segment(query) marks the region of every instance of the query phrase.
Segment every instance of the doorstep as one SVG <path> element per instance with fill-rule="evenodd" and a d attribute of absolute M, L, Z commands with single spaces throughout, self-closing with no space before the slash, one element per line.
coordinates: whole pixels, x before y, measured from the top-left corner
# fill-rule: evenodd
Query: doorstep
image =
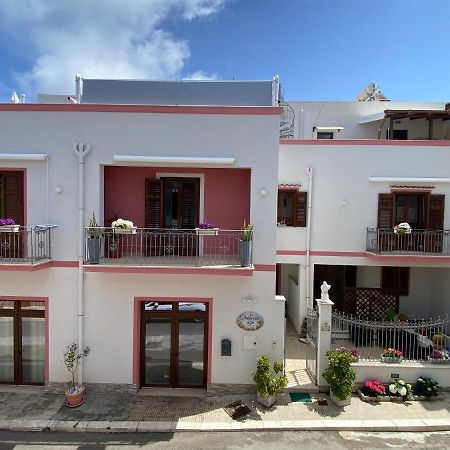
<path fill-rule="evenodd" d="M 45 392 L 45 387 L 43 386 L 21 385 L 12 385 L 0 384 L 0 393 L 26 394 L 44 394 Z"/>
<path fill-rule="evenodd" d="M 192 388 L 173 388 L 151 387 L 140 388 L 137 392 L 137 397 L 175 397 L 198 398 L 206 398 L 207 394 L 206 389 Z"/>

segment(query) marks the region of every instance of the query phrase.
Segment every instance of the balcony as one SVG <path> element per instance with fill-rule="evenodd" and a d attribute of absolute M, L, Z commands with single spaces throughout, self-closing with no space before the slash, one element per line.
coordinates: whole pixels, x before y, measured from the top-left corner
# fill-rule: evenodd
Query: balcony
<path fill-rule="evenodd" d="M 34 265 L 51 260 L 51 245 L 50 247 L 51 229 L 54 227 L 43 225 L 39 225 L 32 227 L 26 227 L 14 225 L 12 226 L 4 226 L 0 227 L 0 265 L 9 265 L 13 264 L 22 265 Z"/>
<path fill-rule="evenodd" d="M 400 235 L 395 234 L 393 230 L 387 229 L 367 228 L 366 249 L 369 252 L 382 255 L 408 255 L 431 256 L 450 256 L 450 230 L 412 230 L 410 234 Z"/>
<path fill-rule="evenodd" d="M 164 266 L 207 267 L 228 267 L 239 268 L 252 266 L 252 254 L 253 236 L 250 232 L 250 240 L 241 241 L 242 230 L 230 230 L 214 229 L 210 230 L 137 228 L 126 230 L 100 227 L 102 228 L 85 228 L 85 264 L 89 265 L 98 264 L 102 265 L 159 267 Z"/>

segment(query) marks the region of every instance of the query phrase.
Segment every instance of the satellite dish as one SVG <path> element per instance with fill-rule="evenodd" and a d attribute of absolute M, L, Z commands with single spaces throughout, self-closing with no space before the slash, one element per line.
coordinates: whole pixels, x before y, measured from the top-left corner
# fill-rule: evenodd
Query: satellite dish
<path fill-rule="evenodd" d="M 16 104 L 21 103 L 21 102 L 16 92 L 14 91 L 11 96 L 11 103 Z"/>

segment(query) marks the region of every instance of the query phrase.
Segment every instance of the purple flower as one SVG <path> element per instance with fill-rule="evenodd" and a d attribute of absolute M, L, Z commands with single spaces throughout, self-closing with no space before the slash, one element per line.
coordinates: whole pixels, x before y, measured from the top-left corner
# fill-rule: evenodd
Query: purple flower
<path fill-rule="evenodd" d="M 431 358 L 436 359 L 443 359 L 443 353 L 441 351 L 437 350 L 433 350 L 433 351 L 430 356 Z"/>
<path fill-rule="evenodd" d="M 15 224 L 15 223 L 14 219 L 8 218 L 0 218 L 0 226 L 10 226 Z"/>
<path fill-rule="evenodd" d="M 212 229 L 217 227 L 213 224 L 208 223 L 204 222 L 202 224 L 201 222 L 198 226 L 199 229 Z"/>

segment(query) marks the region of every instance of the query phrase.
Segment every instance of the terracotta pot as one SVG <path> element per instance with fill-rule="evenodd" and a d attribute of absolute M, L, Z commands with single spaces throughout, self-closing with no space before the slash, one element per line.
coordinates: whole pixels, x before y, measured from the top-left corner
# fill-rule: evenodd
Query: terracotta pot
<path fill-rule="evenodd" d="M 83 386 L 77 386 L 77 391 L 73 393 L 71 393 L 67 390 L 65 391 L 65 395 L 67 399 L 67 406 L 74 408 L 80 406 L 84 401 L 84 395 L 85 387 Z"/>

